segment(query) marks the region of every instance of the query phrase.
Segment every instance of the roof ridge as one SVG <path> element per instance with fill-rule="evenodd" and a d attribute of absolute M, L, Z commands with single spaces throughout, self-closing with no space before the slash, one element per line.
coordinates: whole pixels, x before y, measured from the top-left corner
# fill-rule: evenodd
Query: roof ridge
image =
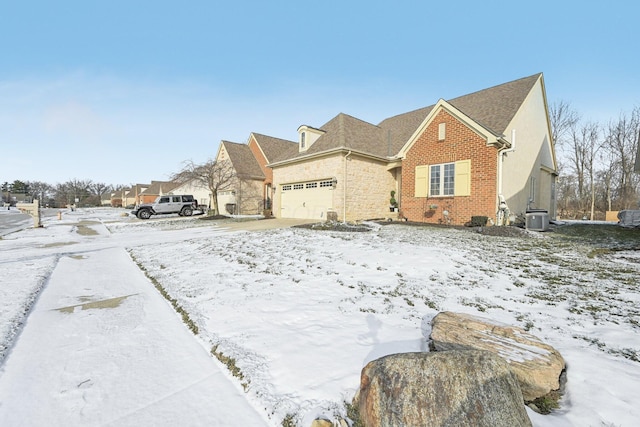
<path fill-rule="evenodd" d="M 482 89 L 452 98 L 447 99 L 446 102 L 452 101 L 469 96 L 475 95 L 482 92 L 494 90 L 498 88 L 517 83 L 535 77 L 537 78 L 542 75 L 542 73 L 538 73 L 529 76 L 520 78 L 499 84 L 486 88 Z"/>

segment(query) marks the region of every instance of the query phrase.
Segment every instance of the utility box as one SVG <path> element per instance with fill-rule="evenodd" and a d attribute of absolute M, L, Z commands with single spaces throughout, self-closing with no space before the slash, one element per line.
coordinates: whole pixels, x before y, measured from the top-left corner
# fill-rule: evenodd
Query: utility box
<path fill-rule="evenodd" d="M 547 231 L 549 228 L 549 215 L 547 211 L 541 210 L 539 211 L 527 211 L 526 215 L 526 229 L 536 231 Z"/>

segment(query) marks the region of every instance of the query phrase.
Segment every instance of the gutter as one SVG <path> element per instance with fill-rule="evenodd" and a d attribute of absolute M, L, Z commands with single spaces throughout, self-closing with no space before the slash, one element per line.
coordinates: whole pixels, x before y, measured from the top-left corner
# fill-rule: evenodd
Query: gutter
<path fill-rule="evenodd" d="M 346 155 L 345 154 L 344 161 L 345 159 L 344 172 L 343 203 L 343 223 L 347 224 L 346 223 L 346 211 L 347 189 L 347 166 L 348 158 L 351 154 L 352 152 L 350 149 Z"/>
<path fill-rule="evenodd" d="M 498 200 L 506 206 L 505 199 L 503 195 L 503 164 L 505 156 L 509 153 L 515 151 L 516 147 L 516 130 L 512 129 L 511 137 L 511 141 L 508 146 L 507 143 L 503 138 L 499 138 L 504 144 L 502 149 L 498 151 Z"/>

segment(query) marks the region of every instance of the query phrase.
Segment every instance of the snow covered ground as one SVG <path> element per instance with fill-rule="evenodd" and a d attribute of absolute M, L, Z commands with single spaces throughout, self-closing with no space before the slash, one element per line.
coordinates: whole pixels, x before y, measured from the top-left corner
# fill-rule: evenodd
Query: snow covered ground
<path fill-rule="evenodd" d="M 568 383 L 560 408 L 547 417 L 527 410 L 535 426 L 633 426 L 640 417 L 637 395 L 640 382 L 640 253 L 636 251 L 606 251 L 554 233 L 531 233 L 519 238 L 489 236 L 464 230 L 398 225 L 375 226 L 371 232 L 351 233 L 293 228 L 252 232 L 228 230 L 223 222 L 173 217 L 142 222 L 116 209 L 83 209 L 64 213 L 62 220 L 47 218 L 42 229 L 29 229 L 5 235 L 0 242 L 0 301 L 0 421 L 22 419 L 25 425 L 35 425 L 46 416 L 52 426 L 81 420 L 87 426 L 155 419 L 155 425 L 173 425 L 184 407 L 212 406 L 238 412 L 255 411 L 248 425 L 280 425 L 286 416 L 305 427 L 318 416 L 334 419 L 345 412 L 344 401 L 350 402 L 358 386 L 361 368 L 369 361 L 395 352 L 426 351 L 431 319 L 440 311 L 464 312 L 523 327 L 558 349 L 568 364 Z M 95 351 L 75 354 L 79 359 L 73 365 L 41 347 L 56 346 L 55 334 L 66 340 L 93 336 Z M 196 393 L 179 396 L 195 378 L 189 369 L 171 370 L 166 381 L 157 379 L 163 366 L 196 365 L 196 371 L 212 372 Z M 160 287 L 184 310 L 199 332 L 194 336 L 153 286 Z M 24 373 L 30 357 L 49 368 L 47 382 L 54 385 L 39 389 L 38 376 Z M 121 390 L 134 390 L 138 399 L 131 402 L 104 392 L 116 380 Z M 159 404 L 144 406 L 145 398 L 155 393 L 160 381 L 165 396 L 178 395 Z M 148 335 L 152 340 L 168 339 L 181 349 L 179 356 L 142 338 Z M 93 283 L 63 279 L 75 275 L 80 260 Z M 215 411 L 202 410 L 191 417 L 209 426 Z M 144 416 L 115 419 L 111 414 L 120 410 L 125 416 L 141 406 Z M 75 383 L 64 376 L 84 370 L 94 373 Z M 137 366 L 131 376 L 131 361 L 148 367 L 144 354 L 150 361 L 160 359 L 147 371 Z M 89 295 L 92 301 L 107 301 L 115 307 L 83 306 Z M 136 311 L 155 312 L 153 323 L 136 315 Z M 216 392 L 215 383 L 232 384 L 224 393 Z M 107 351 L 120 340 L 128 351 Z M 35 392 L 42 405 L 26 404 Z M 223 362 L 208 354 L 213 348 Z"/>

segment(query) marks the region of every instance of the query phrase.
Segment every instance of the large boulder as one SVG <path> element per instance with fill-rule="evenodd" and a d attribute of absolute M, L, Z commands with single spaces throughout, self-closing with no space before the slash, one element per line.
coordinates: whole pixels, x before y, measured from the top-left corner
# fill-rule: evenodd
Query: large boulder
<path fill-rule="evenodd" d="M 518 379 L 525 401 L 530 402 L 560 388 L 560 377 L 565 367 L 565 362 L 559 352 L 533 335 L 520 328 L 505 325 L 483 318 L 466 314 L 447 312 L 441 312 L 432 319 L 432 330 L 430 336 L 430 347 L 436 351 L 465 350 L 473 349 L 489 351 L 500 356 L 507 362 Z"/>
<path fill-rule="evenodd" d="M 360 390 L 354 402 L 358 409 L 361 420 L 366 427 L 393 426 L 411 427 L 415 426 L 506 427 L 531 426 L 516 378 L 503 359 L 487 351 L 452 351 L 440 353 L 404 353 L 387 356 L 370 362 L 362 369 Z"/>

